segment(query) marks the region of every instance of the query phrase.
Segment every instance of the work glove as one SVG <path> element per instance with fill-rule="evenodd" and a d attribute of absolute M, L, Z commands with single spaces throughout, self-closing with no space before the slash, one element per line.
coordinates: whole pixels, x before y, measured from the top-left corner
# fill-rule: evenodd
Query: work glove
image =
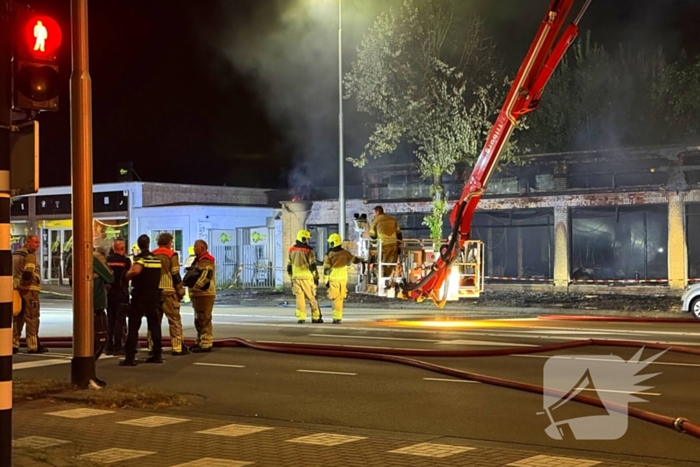
<path fill-rule="evenodd" d="M 315 286 L 318 286 L 319 284 L 319 280 L 318 278 L 314 278 L 314 282 Z"/>

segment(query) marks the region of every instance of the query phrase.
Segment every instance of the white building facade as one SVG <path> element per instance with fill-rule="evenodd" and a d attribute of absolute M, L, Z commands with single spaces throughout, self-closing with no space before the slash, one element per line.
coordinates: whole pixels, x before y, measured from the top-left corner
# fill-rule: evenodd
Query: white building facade
<path fill-rule="evenodd" d="M 281 286 L 283 266 L 280 248 L 275 248 L 275 223 L 279 223 L 280 211 L 272 190 L 249 188 L 167 184 L 144 182 L 125 182 L 95 185 L 93 199 L 93 243 L 110 245 L 114 239 L 120 238 L 127 242 L 127 248 L 135 244 L 139 235 L 146 234 L 151 238 L 153 249 L 158 235 L 163 232 L 172 233 L 174 240 L 174 247 L 184 262 L 196 239 L 207 240 L 211 252 L 217 260 L 217 283 L 222 287 L 270 287 Z M 66 284 L 65 265 L 72 248 L 71 187 L 41 188 L 37 194 L 14 198 L 11 209 L 13 249 L 21 246 L 28 234 L 37 234 L 41 240 L 39 255 L 43 282 Z"/>

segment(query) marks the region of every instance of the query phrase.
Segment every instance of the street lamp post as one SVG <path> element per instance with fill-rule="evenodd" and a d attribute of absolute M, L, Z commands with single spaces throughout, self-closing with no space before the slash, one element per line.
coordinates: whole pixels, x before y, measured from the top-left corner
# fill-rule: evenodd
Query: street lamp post
<path fill-rule="evenodd" d="M 92 227 L 93 221 L 92 108 L 92 90 L 89 69 L 88 36 L 88 0 L 71 0 L 72 50 L 72 61 L 73 67 L 70 81 L 71 121 L 71 150 L 73 242 L 73 307 L 74 311 L 73 330 L 73 358 L 71 362 L 71 380 L 74 385 L 87 388 L 90 380 L 95 379 L 93 296 L 93 250 Z"/>
<path fill-rule="evenodd" d="M 342 80 L 343 76 L 342 67 L 342 0 L 338 0 L 338 19 L 339 23 L 338 32 L 338 77 L 339 99 L 339 199 L 338 197 L 339 210 L 338 231 L 342 239 L 346 241 L 346 214 L 344 172 L 344 155 L 343 132 L 343 89 Z"/>

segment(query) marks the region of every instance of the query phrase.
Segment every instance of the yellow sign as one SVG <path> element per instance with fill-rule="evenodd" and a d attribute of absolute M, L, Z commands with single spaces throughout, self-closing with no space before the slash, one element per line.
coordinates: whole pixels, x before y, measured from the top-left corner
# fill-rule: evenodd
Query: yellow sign
<path fill-rule="evenodd" d="M 64 220 L 45 220 L 39 222 L 39 227 L 48 229 L 55 228 L 72 228 L 72 219 L 66 219 Z"/>

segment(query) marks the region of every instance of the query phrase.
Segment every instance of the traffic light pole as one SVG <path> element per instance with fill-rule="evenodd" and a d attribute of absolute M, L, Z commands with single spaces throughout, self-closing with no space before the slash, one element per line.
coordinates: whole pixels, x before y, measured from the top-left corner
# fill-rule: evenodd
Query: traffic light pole
<path fill-rule="evenodd" d="M 73 228 L 73 302 L 74 312 L 73 335 L 72 383 L 80 387 L 86 387 L 95 376 L 93 312 L 93 263 L 92 226 L 93 222 L 92 167 L 92 126 L 91 79 L 89 74 L 88 49 L 88 21 L 87 0 L 71 0 L 71 16 L 72 30 L 71 39 L 72 61 L 72 73 L 70 81 L 71 128 L 72 192 Z"/>
<path fill-rule="evenodd" d="M 0 466 L 12 466 L 12 317 L 12 296 L 13 292 L 12 273 L 12 258 L 10 248 L 10 168 L 11 164 L 9 130 L 12 123 L 11 118 L 12 97 L 11 84 L 11 65 L 10 0 L 1 1 L 0 21 L 0 215 Z"/>

